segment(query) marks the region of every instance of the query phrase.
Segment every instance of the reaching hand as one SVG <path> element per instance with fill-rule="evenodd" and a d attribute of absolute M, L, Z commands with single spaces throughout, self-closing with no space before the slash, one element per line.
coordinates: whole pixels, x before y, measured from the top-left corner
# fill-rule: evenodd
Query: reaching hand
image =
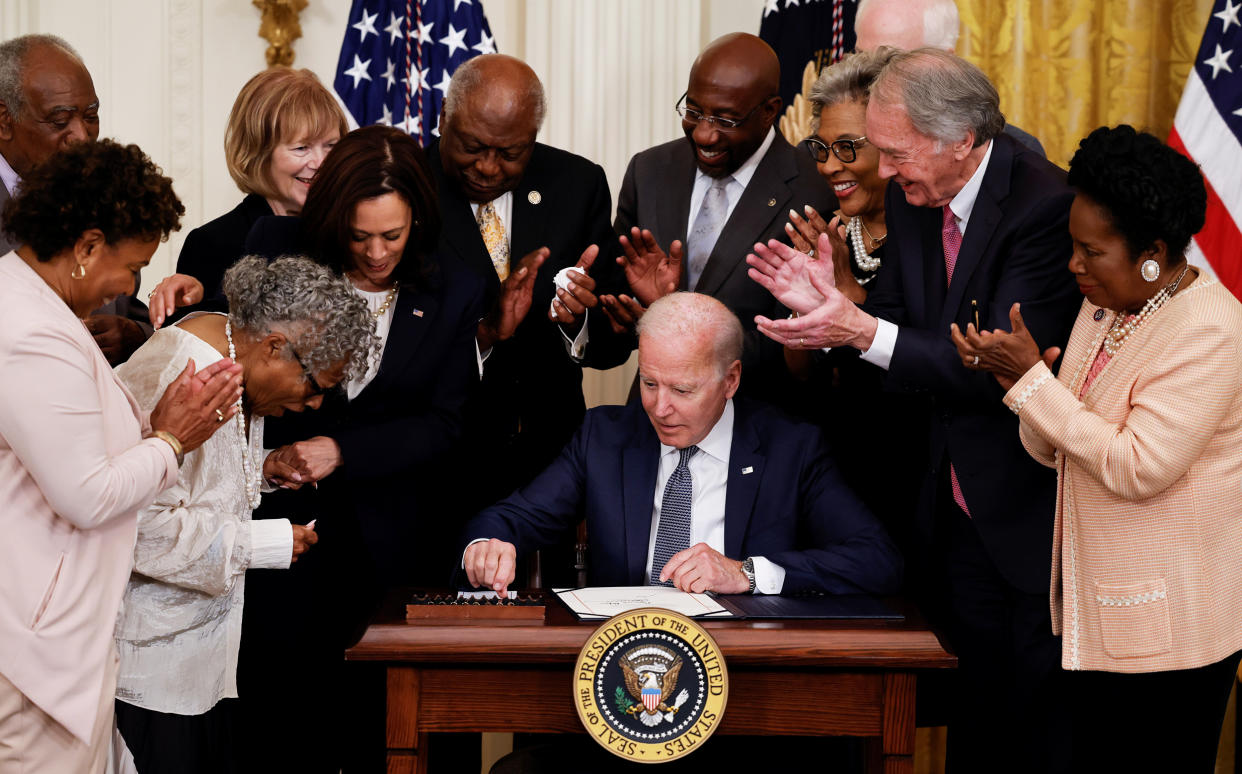
<path fill-rule="evenodd" d="M 513 544 L 496 539 L 472 543 L 465 551 L 463 565 L 470 583 L 475 587 L 485 586 L 503 596 L 507 593 L 508 587 L 514 580 L 516 571 L 516 549 Z"/>
<path fill-rule="evenodd" d="M 602 308 L 608 318 L 613 331 L 618 334 L 632 331 L 646 310 L 637 300 L 627 295 L 623 294 L 619 296 L 605 295 L 600 298 Z"/>
<path fill-rule="evenodd" d="M 264 475 L 278 485 L 287 482 L 293 482 L 299 485 L 317 482 L 327 477 L 342 463 L 340 448 L 336 441 L 326 436 L 317 436 L 276 449 L 270 453 L 264 463 Z M 275 475 L 287 470 L 292 470 L 296 476 Z"/>
<path fill-rule="evenodd" d="M 293 547 L 292 551 L 291 562 L 296 562 L 301 554 L 305 553 L 312 546 L 318 542 L 317 534 L 309 525 L 305 526 L 295 524 L 292 525 L 293 537 Z"/>
<path fill-rule="evenodd" d="M 541 247 L 524 256 L 502 284 L 496 308 L 489 316 L 479 323 L 478 342 L 481 351 L 490 350 L 496 343 L 510 339 L 529 311 L 532 303 L 534 281 L 540 267 L 550 254 L 548 247 Z"/>
<path fill-rule="evenodd" d="M 820 235 L 830 231 L 831 227 L 813 207 L 807 204 L 804 208 L 805 217 L 793 210 L 789 211 L 790 220 L 785 227 L 786 232 L 790 237 L 794 249 L 815 258 L 812 251 L 817 244 Z"/>
<path fill-rule="evenodd" d="M 180 442 L 183 452 L 188 453 L 196 449 L 236 413 L 236 402 L 242 393 L 242 367 L 227 358 L 223 358 L 196 372 L 194 361 L 190 358 L 185 368 L 167 387 L 150 415 L 151 429 L 170 432 Z"/>
<path fill-rule="evenodd" d="M 684 250 L 681 240 L 673 240 L 667 255 L 658 245 L 651 231 L 634 227 L 629 237 L 623 235 L 618 238 L 624 253 L 617 258 L 617 263 L 624 268 L 627 282 L 643 307 L 648 307 L 658 299 L 673 292 L 679 287 L 683 264 Z"/>
<path fill-rule="evenodd" d="M 991 372 L 1003 389 L 1008 390 L 1032 367 L 1042 360 L 1050 369 L 1062 351 L 1057 347 L 1051 347 L 1041 353 L 1036 343 L 1026 327 L 1020 313 L 1020 304 L 1016 303 L 1010 308 L 1011 333 L 998 329 L 991 331 L 976 331 L 973 323 L 968 324 L 964 335 L 955 323 L 951 325 L 951 336 L 965 367 L 970 369 Z"/>
<path fill-rule="evenodd" d="M 817 270 L 807 272 L 812 286 L 824 299 L 818 307 L 791 319 L 774 320 L 761 316 L 755 318 L 758 330 L 789 349 L 815 349 L 848 345 L 864 351 L 871 347 L 877 327 L 876 319 L 862 311 L 833 285 L 830 272 L 825 265 Z M 827 237 L 822 235 L 820 245 L 825 245 Z M 824 264 L 821 260 L 810 264 Z"/>
<path fill-rule="evenodd" d="M 146 339 L 145 332 L 138 323 L 130 319 L 112 314 L 96 314 L 84 319 L 83 322 L 108 361 L 110 365 L 115 366 L 127 359 Z"/>
<path fill-rule="evenodd" d="M 594 292 L 596 281 L 587 274 L 599 253 L 599 247 L 591 244 L 582 254 L 580 258 L 568 275 L 571 281 L 567 289 L 556 288 L 556 297 L 552 302 L 548 313 L 550 320 L 575 330 L 580 327 L 582 315 L 590 308 L 594 308 L 600 303 Z"/>
<path fill-rule="evenodd" d="M 160 328 L 164 321 L 177 307 L 193 304 L 203 300 L 204 288 L 200 281 L 192 276 L 178 273 L 165 278 L 149 293 L 149 319 L 156 329 Z"/>

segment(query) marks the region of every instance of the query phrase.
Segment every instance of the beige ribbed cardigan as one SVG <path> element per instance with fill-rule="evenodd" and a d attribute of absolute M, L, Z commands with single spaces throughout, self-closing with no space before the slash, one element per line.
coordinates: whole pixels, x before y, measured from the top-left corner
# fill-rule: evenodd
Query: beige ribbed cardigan
<path fill-rule="evenodd" d="M 1021 439 L 1036 461 L 1058 470 L 1058 493 L 1052 551 L 1051 606 L 1053 630 L 1063 635 L 1063 668 L 1134 673 L 1206 666 L 1242 648 L 1242 305 L 1216 281 L 1203 275 L 1176 295 L 1133 332 L 1079 401 L 1082 382 L 1115 315 L 1108 310 L 1096 321 L 1097 307 L 1084 300 L 1067 346 L 1058 379 L 1046 379 L 1020 408 Z M 1004 398 L 1011 405 L 1049 370 L 1041 363 L 1026 373 Z"/>

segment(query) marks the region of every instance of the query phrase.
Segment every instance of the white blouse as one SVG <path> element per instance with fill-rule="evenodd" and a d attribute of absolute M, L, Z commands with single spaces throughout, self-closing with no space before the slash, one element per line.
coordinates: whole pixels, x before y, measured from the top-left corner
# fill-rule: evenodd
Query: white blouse
<path fill-rule="evenodd" d="M 347 397 L 352 400 L 372 381 L 378 372 L 395 312 L 398 292 L 393 294 L 391 303 L 381 316 L 375 319 L 376 325 L 375 334 L 380 340 L 379 350 L 371 353 L 365 372 L 347 384 Z M 365 301 L 372 316 L 376 314 L 388 298 L 390 290 L 374 291 L 366 291 L 353 287 L 354 292 Z"/>
<path fill-rule="evenodd" d="M 126 589 L 115 633 L 120 661 L 116 697 L 129 704 L 160 712 L 190 715 L 205 713 L 222 698 L 237 697 L 236 674 L 241 632 L 245 571 L 250 568 L 288 568 L 292 552 L 292 527 L 287 519 L 252 521 L 242 470 L 242 449 L 236 425 L 244 419 L 238 414 L 184 459 L 176 484 L 159 495 L 152 505 L 139 512 L 134 568 Z M 191 357 L 200 369 L 222 358 L 220 354 L 202 339 L 174 325 L 159 331 L 115 372 L 149 412 Z M 263 417 L 253 417 L 247 446 L 260 471 L 262 464 Z"/>

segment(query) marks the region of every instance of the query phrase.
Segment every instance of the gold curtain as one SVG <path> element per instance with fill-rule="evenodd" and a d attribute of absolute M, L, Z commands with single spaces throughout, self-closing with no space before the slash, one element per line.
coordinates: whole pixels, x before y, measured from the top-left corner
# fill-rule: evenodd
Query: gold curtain
<path fill-rule="evenodd" d="M 1127 123 L 1165 139 L 1171 127 L 1180 96 L 1213 6 L 1211 0 L 958 0 L 963 25 L 957 53 L 982 68 L 998 88 L 1002 110 L 1010 122 L 1039 137 L 1052 161 L 1066 167 L 1081 138 L 1098 126 Z"/>

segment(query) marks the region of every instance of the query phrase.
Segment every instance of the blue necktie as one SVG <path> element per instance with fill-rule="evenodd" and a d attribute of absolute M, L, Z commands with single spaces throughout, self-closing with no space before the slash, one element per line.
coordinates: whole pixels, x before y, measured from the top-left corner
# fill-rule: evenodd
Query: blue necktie
<path fill-rule="evenodd" d="M 698 446 L 690 446 L 680 450 L 679 462 L 666 484 L 663 494 L 652 564 L 650 583 L 654 585 L 673 585 L 669 582 L 660 583 L 659 578 L 664 566 L 672 556 L 690 546 L 691 528 L 692 478 L 688 466 L 689 460 L 698 450 Z"/>

